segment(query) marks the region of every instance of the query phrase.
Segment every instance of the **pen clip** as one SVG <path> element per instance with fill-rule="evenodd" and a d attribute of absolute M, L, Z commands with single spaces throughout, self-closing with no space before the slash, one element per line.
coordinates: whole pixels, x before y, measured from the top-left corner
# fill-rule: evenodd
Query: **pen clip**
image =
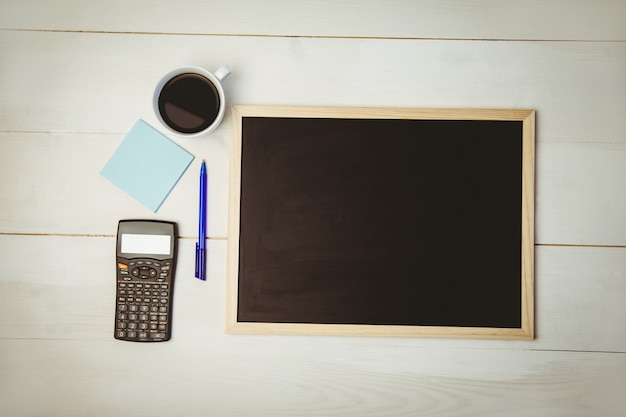
<path fill-rule="evenodd" d="M 201 280 L 206 281 L 206 249 L 200 247 L 199 243 L 196 243 L 196 252 L 195 273 L 195 277 Z"/>
<path fill-rule="evenodd" d="M 195 276 L 196 278 L 200 278 L 199 274 L 200 270 L 200 261 L 201 257 L 199 251 L 200 251 L 199 247 L 199 243 L 196 243 L 196 247 L 195 266 Z"/>

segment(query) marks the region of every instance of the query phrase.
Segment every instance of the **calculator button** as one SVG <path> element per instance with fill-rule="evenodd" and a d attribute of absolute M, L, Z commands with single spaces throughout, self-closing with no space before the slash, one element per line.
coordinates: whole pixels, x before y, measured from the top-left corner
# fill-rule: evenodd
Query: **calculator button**
<path fill-rule="evenodd" d="M 172 298 L 169 289 L 168 277 L 173 273 L 171 264 L 164 262 L 145 259 L 141 261 L 126 262 L 128 275 L 121 275 L 118 268 L 118 278 L 116 296 L 118 303 L 116 311 L 115 332 L 116 338 L 139 342 L 164 341 L 169 338 L 169 304 Z"/>

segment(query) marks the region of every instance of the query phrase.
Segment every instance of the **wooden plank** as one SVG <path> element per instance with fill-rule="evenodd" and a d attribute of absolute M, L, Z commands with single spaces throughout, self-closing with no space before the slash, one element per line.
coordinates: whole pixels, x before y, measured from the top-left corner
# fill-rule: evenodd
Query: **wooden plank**
<path fill-rule="evenodd" d="M 349 416 L 383 416 L 434 415 L 451 417 L 471 413 L 490 417 L 535 415 L 585 417 L 591 415 L 620 417 L 626 405 L 626 354 L 500 350 L 480 351 L 469 349 L 400 348 L 371 342 L 358 348 L 342 339 L 325 339 L 313 344 L 311 339 L 290 339 L 277 345 L 268 338 L 255 339 L 252 343 L 224 343 L 226 335 L 201 343 L 170 342 L 151 346 L 116 341 L 0 340 L 0 365 L 3 371 L 0 377 L 0 411 L 3 415 L 20 416 L 44 415 L 52 417 L 82 415 L 99 416 L 126 415 L 131 408 L 135 417 L 193 415 L 206 410 L 221 416 Z"/>
<path fill-rule="evenodd" d="M 549 338 L 561 332 L 569 335 L 567 345 L 572 346 L 576 345 L 575 339 L 585 340 L 585 344 L 599 346 L 603 344 L 602 340 L 611 332 L 615 332 L 611 350 L 622 352 L 626 352 L 626 334 L 623 330 L 623 325 L 618 325 L 612 317 L 625 317 L 620 305 L 624 304 L 626 291 L 626 248 L 537 247 L 536 268 L 536 313 L 538 330 L 536 334 L 538 339 Z M 554 347 L 559 343 L 554 340 L 550 345 Z"/>
<path fill-rule="evenodd" d="M 532 108 L 537 110 L 538 140 L 554 142 L 624 142 L 626 127 L 626 43 L 498 42 L 415 40 L 314 39 L 284 38 L 177 36 L 156 37 L 148 35 L 20 32 L 0 31 L 0 54 L 4 57 L 0 89 L 0 131 L 125 133 L 139 117 L 158 127 L 152 108 L 153 90 L 162 76 L 175 67 L 193 63 L 213 70 L 223 64 L 231 65 L 234 73 L 223 83 L 229 104 L 435 108 Z M 228 136 L 228 113 L 221 127 L 206 139 Z M 41 77 L 38 69 L 42 61 L 46 63 L 46 77 Z"/>
<path fill-rule="evenodd" d="M 0 279 L 0 285 L 3 301 L 0 305 L 0 338 L 73 339 L 109 340 L 113 337 L 115 310 L 115 237 L 21 236 L 5 236 L 0 236 L 4 250 L 1 258 L 7 265 L 6 273 Z M 182 340 L 199 332 L 206 336 L 208 328 L 223 334 L 223 300 L 225 268 L 224 262 L 226 241 L 207 241 L 207 281 L 203 282 L 194 277 L 195 257 L 195 239 L 179 239 L 179 259 L 175 281 L 173 331 L 174 336 Z M 37 252 L 39 258 L 36 264 L 27 259 Z M 30 262 L 33 267 L 24 267 Z"/>
<path fill-rule="evenodd" d="M 115 0 L 74 2 L 69 0 L 57 1 L 52 4 L 43 0 L 23 0 L 4 5 L 0 18 L 0 28 L 13 29 L 174 33 L 279 36 L 303 36 L 482 39 L 625 40 L 626 36 L 623 21 L 626 16 L 626 5 L 622 1 L 600 0 L 593 1 L 531 0 L 520 2 L 489 0 L 474 1 L 470 4 L 455 0 L 396 0 L 392 1 L 364 0 L 358 2 L 322 0 L 295 3 L 287 0 L 274 0 L 261 3 L 251 0 L 232 0 L 224 4 L 217 4 L 200 0 L 187 0 L 176 2 L 139 0 L 124 4 L 123 10 Z"/>
<path fill-rule="evenodd" d="M 207 230 L 209 238 L 226 238 L 227 227 L 228 159 L 227 138 L 217 134 L 212 136 L 210 142 L 177 140 L 179 144 L 196 157 L 157 213 L 152 212 L 100 175 L 100 171 L 125 136 L 121 134 L 64 134 L 0 133 L 0 174 L 3 179 L 0 224 L 0 232 L 12 233 L 115 235 L 118 220 L 125 218 L 163 219 L 178 222 L 180 236 L 197 237 L 198 195 L 198 174 L 202 159 L 206 159 L 208 175 L 208 209 Z"/>
<path fill-rule="evenodd" d="M 114 299 L 114 237 L 18 236 L 1 235 L 0 244 L 4 249 L 0 257 L 4 270 L 0 277 L 0 338 L 33 338 L 75 340 L 108 340 L 112 338 Z M 536 341 L 457 340 L 449 339 L 384 339 L 378 343 L 369 338 L 328 338 L 350 344 L 358 351 L 371 344 L 408 349 L 427 347 L 482 349 L 509 349 L 524 350 L 535 349 L 626 352 L 626 335 L 622 330 L 622 319 L 626 313 L 624 298 L 626 291 L 626 249 L 562 247 L 537 247 L 536 252 Z M 203 343 L 225 333 L 226 289 L 226 241 L 209 241 L 208 278 L 206 285 L 194 278 L 194 239 L 182 239 L 180 243 L 175 295 L 174 336 L 185 343 Z M 252 340 L 266 340 L 265 336 L 231 336 L 219 341 L 229 346 Z M 325 343 L 316 338 L 297 337 L 292 343 Z M 285 341 L 285 337 L 273 336 L 271 344 L 278 349 Z M 32 253 L 39 254 L 38 263 L 32 263 Z"/>
<path fill-rule="evenodd" d="M 123 138 L 123 134 L 0 133 L 0 175 L 3 179 L 0 224 L 0 233 L 114 234 L 117 221 L 122 218 L 153 218 L 170 219 L 179 223 L 181 236 L 197 236 L 197 175 L 201 158 L 206 159 L 209 172 L 208 234 L 212 238 L 226 238 L 228 205 L 228 139 L 225 134 L 215 135 L 208 141 L 176 141 L 197 157 L 156 214 L 151 212 L 99 175 L 100 170 Z M 553 143 L 539 142 L 537 147 L 536 208 L 535 241 L 540 244 L 607 245 L 624 246 L 626 233 L 626 190 L 617 179 L 626 177 L 626 143 Z"/>
<path fill-rule="evenodd" d="M 625 268 L 624 242 L 626 126 L 626 2 L 619 0 L 531 0 L 522 2 L 439 0 L 341 1 L 235 0 L 219 5 L 201 0 L 72 1 L 22 0 L 0 4 L 0 263 L 0 415 L 93 416 L 196 414 L 276 416 L 433 415 L 623 417 L 626 391 Z M 536 108 L 538 112 L 536 241 L 543 244 L 623 246 L 619 247 L 536 247 L 536 341 L 516 341 L 265 336 L 224 335 L 225 241 L 210 241 L 209 281 L 195 280 L 192 268 L 196 227 L 197 164 L 192 166 L 156 216 L 99 178 L 98 170 L 138 117 L 156 125 L 151 106 L 153 88 L 164 73 L 190 63 L 212 70 L 227 63 L 235 70 L 225 84 L 229 104 L 317 105 L 322 106 Z M 113 233 L 120 217 L 152 217 L 179 220 L 183 234 L 175 313 L 175 336 L 170 342 L 151 347 L 114 341 L 111 336 Z M 224 125 L 206 140 L 180 143 L 199 158 L 210 159 L 209 230 L 212 237 L 225 238 L 229 127 L 227 114 Z M 483 42 L 477 39 L 532 40 L 528 42 Z M 137 397 L 158 399 L 138 406 Z"/>
<path fill-rule="evenodd" d="M 230 64 L 234 73 L 223 83 L 229 104 L 306 105 L 324 106 L 458 108 L 535 108 L 539 114 L 540 141 L 596 142 L 623 142 L 626 123 L 622 115 L 626 113 L 626 43 L 517 43 L 336 39 L 247 38 L 59 33 L 0 32 L 0 52 L 4 58 L 3 76 L 0 80 L 0 126 L 6 131 L 126 132 L 139 117 L 156 126 L 157 121 L 152 109 L 152 95 L 159 79 L 173 68 L 190 63 L 213 69 L 223 64 Z M 47 72 L 44 80 L 36 70 L 41 61 L 45 61 Z M 210 138 L 225 134 L 225 123 Z M 77 56 L 76 50 L 86 51 Z"/>
<path fill-rule="evenodd" d="M 626 189 L 623 185 L 623 180 L 626 176 L 626 146 L 622 143 L 609 143 L 592 145 L 581 143 L 540 143 L 537 152 L 537 201 L 536 242 L 559 244 L 601 245 L 626 246 Z"/>

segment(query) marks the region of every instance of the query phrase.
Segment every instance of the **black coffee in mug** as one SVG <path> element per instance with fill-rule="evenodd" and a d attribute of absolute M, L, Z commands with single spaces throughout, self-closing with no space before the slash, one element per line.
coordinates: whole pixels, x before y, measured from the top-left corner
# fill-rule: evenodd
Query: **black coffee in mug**
<path fill-rule="evenodd" d="M 200 132 L 206 129 L 217 119 L 220 108 L 220 95 L 212 81 L 199 74 L 193 73 L 183 73 L 175 76 L 164 84 L 158 98 L 158 110 L 163 121 L 172 129 L 180 133 L 191 134 Z"/>

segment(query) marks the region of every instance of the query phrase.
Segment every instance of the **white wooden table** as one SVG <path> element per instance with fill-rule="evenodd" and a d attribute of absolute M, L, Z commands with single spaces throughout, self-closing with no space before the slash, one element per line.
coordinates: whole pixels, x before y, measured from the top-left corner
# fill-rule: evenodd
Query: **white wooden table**
<path fill-rule="evenodd" d="M 129 1 L 7 0 L 0 3 L 0 408 L 0 416 L 161 416 L 184 415 L 239 416 L 624 416 L 626 412 L 626 53 L 626 1 L 620 0 L 540 1 L 367 0 L 359 1 L 230 0 Z M 203 139 L 176 140 L 197 157 L 156 215 L 100 177 L 99 171 L 138 118 L 159 126 L 150 106 L 154 85 L 170 69 L 191 64 L 214 70 L 227 63 L 234 71 L 223 85 L 231 104 L 411 107 L 530 108 L 537 110 L 536 252 L 536 340 L 512 341 L 225 335 L 224 330 L 230 113 L 217 131 Z M 115 229 L 121 218 L 150 218 L 177 221 L 181 237 L 175 297 L 174 338 L 162 344 L 125 343 L 113 339 Z M 208 281 L 202 282 L 192 277 L 197 223 L 197 171 L 203 158 L 209 170 Z"/>

